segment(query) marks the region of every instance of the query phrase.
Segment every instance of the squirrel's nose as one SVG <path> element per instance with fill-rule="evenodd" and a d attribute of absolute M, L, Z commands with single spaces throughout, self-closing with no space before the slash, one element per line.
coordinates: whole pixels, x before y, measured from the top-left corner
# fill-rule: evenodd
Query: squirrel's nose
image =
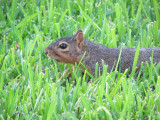
<path fill-rule="evenodd" d="M 48 52 L 45 48 L 44 50 L 44 51 L 47 56 Z"/>

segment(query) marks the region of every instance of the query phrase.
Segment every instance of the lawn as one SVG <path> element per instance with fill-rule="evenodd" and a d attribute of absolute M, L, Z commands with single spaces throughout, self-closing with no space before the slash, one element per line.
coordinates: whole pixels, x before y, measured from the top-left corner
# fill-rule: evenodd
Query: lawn
<path fill-rule="evenodd" d="M 107 69 L 105 66 L 102 76 L 98 77 L 90 76 L 86 70 L 83 76 L 81 72 L 78 68 L 78 64 L 73 70 L 71 64 L 59 63 L 48 58 L 44 52 L 44 48 L 57 39 L 63 37 L 74 35 L 77 30 L 81 28 L 84 32 L 84 35 L 88 40 L 99 43 L 111 48 L 124 47 L 132 48 L 153 47 L 160 47 L 160 0 L 0 0 L 0 84 L 0 120 L 25 120 L 36 120 L 41 119 L 45 120 L 56 119 L 72 119 L 76 120 L 80 119 L 95 120 L 102 119 L 106 120 L 129 119 L 156 120 L 160 119 L 160 78 L 159 69 L 153 63 L 149 64 L 145 63 L 144 64 L 139 73 L 135 73 L 135 63 L 134 65 L 132 74 L 128 75 L 125 73 L 122 74 L 116 71 L 110 73 L 106 73 Z M 69 78 L 64 71 L 69 69 L 73 75 Z M 139 75 L 143 72 L 143 76 Z"/>

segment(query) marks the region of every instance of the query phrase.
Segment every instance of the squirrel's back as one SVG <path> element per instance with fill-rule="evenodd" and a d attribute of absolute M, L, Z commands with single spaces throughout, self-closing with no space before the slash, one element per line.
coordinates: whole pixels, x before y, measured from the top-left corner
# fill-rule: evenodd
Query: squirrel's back
<path fill-rule="evenodd" d="M 98 62 L 99 67 L 100 66 L 102 72 L 102 59 L 104 62 L 108 67 L 108 72 L 109 72 L 115 68 L 120 54 L 120 48 L 110 48 L 106 47 L 106 46 L 91 42 L 85 39 L 87 46 L 86 51 L 87 51 L 86 55 L 84 59 L 84 64 L 86 64 L 90 66 L 92 66 L 92 70 L 93 72 L 95 68 L 96 67 L 90 64 L 94 64 L 94 65 Z M 153 52 L 153 63 L 159 63 L 160 61 L 160 47 L 155 47 L 151 48 L 142 48 L 140 49 L 137 64 L 137 70 L 139 70 L 142 62 L 144 63 L 146 62 L 150 63 L 151 58 Z M 127 69 L 132 69 L 133 64 L 136 51 L 136 48 L 122 48 L 120 59 L 119 67 L 121 67 L 121 72 L 123 72 Z"/>

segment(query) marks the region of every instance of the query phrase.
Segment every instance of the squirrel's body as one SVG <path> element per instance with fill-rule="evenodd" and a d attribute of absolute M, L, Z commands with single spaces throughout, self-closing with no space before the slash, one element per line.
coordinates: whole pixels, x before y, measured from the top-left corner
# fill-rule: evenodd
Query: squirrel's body
<path fill-rule="evenodd" d="M 90 66 L 91 71 L 93 71 L 94 73 L 95 68 L 95 64 L 98 62 L 99 67 L 101 68 L 101 73 L 103 68 L 102 65 L 102 59 L 104 62 L 106 66 L 107 64 L 108 68 L 108 72 L 110 72 L 113 68 L 113 71 L 117 63 L 120 53 L 120 48 L 110 48 L 106 47 L 106 46 L 91 42 L 85 39 L 86 46 L 86 52 L 87 52 L 82 61 L 82 63 L 86 66 Z M 160 48 L 156 47 L 152 47 L 154 48 L 141 48 L 139 52 L 139 55 L 137 63 L 137 69 L 139 69 L 141 65 L 142 61 L 143 63 L 147 62 L 150 63 L 150 61 L 152 54 L 152 50 L 153 52 L 153 63 L 156 63 L 160 62 Z M 121 70 L 122 74 L 126 69 L 131 69 L 133 65 L 134 58 L 136 50 L 136 48 L 123 48 L 121 52 L 120 60 L 121 62 Z M 94 47 L 94 51 L 93 49 Z M 94 63 L 94 67 L 93 65 Z"/>
<path fill-rule="evenodd" d="M 101 73 L 103 69 L 102 62 L 103 59 L 104 63 L 104 64 L 108 66 L 108 71 L 109 73 L 112 69 L 114 70 L 118 60 L 120 53 L 120 49 L 118 48 L 109 48 L 103 45 L 89 41 L 83 37 L 83 35 L 82 30 L 78 30 L 76 34 L 77 35 L 75 35 L 71 37 L 62 38 L 58 40 L 50 45 L 45 49 L 45 53 L 50 57 L 55 59 L 60 62 L 62 62 L 74 64 L 75 62 L 79 63 L 85 51 L 86 53 L 82 61 L 82 63 L 90 72 L 90 73 L 94 75 L 95 71 L 95 66 L 97 62 L 99 67 L 100 67 Z M 139 55 L 137 65 L 137 70 L 139 70 L 142 62 L 146 62 L 150 63 L 150 61 L 153 51 L 153 63 L 157 63 L 156 64 L 160 62 L 160 48 L 156 47 L 152 48 L 141 48 L 139 52 Z M 121 52 L 120 61 L 120 67 L 121 72 L 123 72 L 127 69 L 132 69 L 134 58 L 136 50 L 135 48 L 123 48 Z"/>

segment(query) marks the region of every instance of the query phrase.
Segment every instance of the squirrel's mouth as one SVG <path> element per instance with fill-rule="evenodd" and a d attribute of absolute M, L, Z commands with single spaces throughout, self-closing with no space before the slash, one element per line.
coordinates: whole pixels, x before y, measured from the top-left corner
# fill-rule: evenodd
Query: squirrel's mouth
<path fill-rule="evenodd" d="M 44 51 L 47 56 L 52 59 L 58 60 L 58 57 L 57 59 L 58 54 L 57 54 L 52 50 L 45 48 Z"/>

